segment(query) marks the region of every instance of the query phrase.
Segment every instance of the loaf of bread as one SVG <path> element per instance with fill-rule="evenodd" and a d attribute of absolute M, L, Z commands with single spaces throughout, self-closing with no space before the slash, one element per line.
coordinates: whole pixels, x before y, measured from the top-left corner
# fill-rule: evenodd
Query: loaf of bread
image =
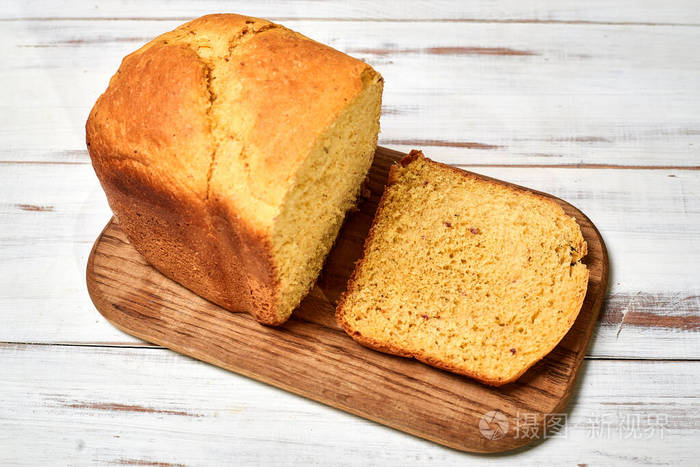
<path fill-rule="evenodd" d="M 515 380 L 557 345 L 575 321 L 587 291 L 588 269 L 580 261 L 586 253 L 586 243 L 576 222 L 552 199 L 431 161 L 418 152 L 413 152 L 391 169 L 389 180 L 364 248 L 363 258 L 359 261 L 336 311 L 337 322 L 356 340 L 362 344 L 389 353 L 416 358 L 431 365 L 472 377 L 490 385 L 501 385 Z"/>
<path fill-rule="evenodd" d="M 91 112 L 86 126 L 87 142 L 92 163 L 114 213 L 130 242 L 159 271 L 200 295 L 232 311 L 250 312 L 259 322 L 275 325 L 285 321 L 314 283 L 348 209 L 353 206 L 374 155 L 377 139 L 383 82 L 381 76 L 365 63 L 269 21 L 237 15 L 208 15 L 161 35 L 125 58 Z"/>

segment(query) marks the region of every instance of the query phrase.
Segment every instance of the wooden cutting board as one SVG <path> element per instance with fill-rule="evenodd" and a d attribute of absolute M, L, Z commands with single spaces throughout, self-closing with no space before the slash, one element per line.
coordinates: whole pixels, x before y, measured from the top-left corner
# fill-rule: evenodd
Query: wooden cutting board
<path fill-rule="evenodd" d="M 371 196 L 360 203 L 359 210 L 350 214 L 328 259 L 317 285 L 286 324 L 278 328 L 261 326 L 247 314 L 229 312 L 203 299 L 157 272 L 131 246 L 115 220 L 111 220 L 95 243 L 87 267 L 87 288 L 97 309 L 116 327 L 134 336 L 246 376 L 417 436 L 460 450 L 479 452 L 496 452 L 512 449 L 554 433 L 563 420 L 565 409 L 594 327 L 606 288 L 609 261 L 600 233 L 586 216 L 568 203 L 555 198 L 569 215 L 576 216 L 590 250 L 584 261 L 590 269 L 590 280 L 583 308 L 572 329 L 552 352 L 515 382 L 498 388 L 487 387 L 470 379 L 433 368 L 416 361 L 377 352 L 360 346 L 338 327 L 334 319 L 334 303 L 342 292 L 361 250 L 385 183 L 390 165 L 405 155 L 379 147 L 370 174 Z"/>

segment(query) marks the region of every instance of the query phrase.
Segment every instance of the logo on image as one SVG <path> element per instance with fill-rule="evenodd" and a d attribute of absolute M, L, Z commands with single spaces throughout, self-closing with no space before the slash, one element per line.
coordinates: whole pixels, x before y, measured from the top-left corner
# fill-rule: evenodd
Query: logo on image
<path fill-rule="evenodd" d="M 483 437 L 490 440 L 499 440 L 505 437 L 509 427 L 509 422 L 507 416 L 502 412 L 497 409 L 484 413 L 479 421 L 479 430 Z"/>

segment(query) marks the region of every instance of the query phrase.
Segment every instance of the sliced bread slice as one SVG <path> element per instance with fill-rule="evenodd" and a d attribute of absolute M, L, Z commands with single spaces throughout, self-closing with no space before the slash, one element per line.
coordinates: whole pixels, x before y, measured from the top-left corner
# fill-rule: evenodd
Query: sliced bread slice
<path fill-rule="evenodd" d="M 360 344 L 385 352 L 415 358 L 434 366 L 472 377 L 487 384 L 498 386 L 515 380 L 556 346 L 575 321 L 586 294 L 589 270 L 580 261 L 586 253 L 586 243 L 574 218 L 568 216 L 554 200 L 530 191 L 488 179 L 429 160 L 416 150 L 393 168 L 360 260 L 337 307 L 336 320 Z"/>

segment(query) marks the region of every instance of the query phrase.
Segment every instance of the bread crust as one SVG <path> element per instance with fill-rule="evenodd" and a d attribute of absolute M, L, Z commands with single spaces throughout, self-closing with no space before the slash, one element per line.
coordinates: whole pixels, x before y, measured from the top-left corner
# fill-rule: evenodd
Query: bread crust
<path fill-rule="evenodd" d="M 288 318 L 276 309 L 280 283 L 272 246 L 273 217 L 312 145 L 339 113 L 363 87 L 363 75 L 372 69 L 362 62 L 266 20 L 237 15 L 210 15 L 197 19 L 159 37 L 127 56 L 92 110 L 86 124 L 86 139 L 93 166 L 110 206 L 132 245 L 160 272 L 203 297 L 231 311 L 248 312 L 263 324 L 280 325 Z M 242 80 L 231 84 L 243 89 L 242 100 L 233 102 L 215 92 L 217 79 L 228 80 L 231 74 Z M 233 175 L 243 180 L 242 169 L 247 170 L 245 191 L 235 191 L 227 184 Z M 281 63 L 273 70 L 266 67 L 279 55 L 296 59 Z M 317 106 L 303 100 L 326 96 L 329 101 Z M 279 115 L 303 121 L 304 131 L 297 131 L 293 123 Z M 240 154 L 229 150 L 229 139 L 244 148 Z M 266 101 L 261 98 L 272 92 L 277 96 Z M 222 121 L 222 115 L 232 115 L 233 121 Z M 254 68 L 258 60 L 264 68 Z"/>
<path fill-rule="evenodd" d="M 480 373 L 462 368 L 445 361 L 437 359 L 423 352 L 408 351 L 390 343 L 379 341 L 354 330 L 345 318 L 345 307 L 348 296 L 357 289 L 357 279 L 365 261 L 367 252 L 375 234 L 375 228 L 380 215 L 386 206 L 388 189 L 398 181 L 398 172 L 399 166 L 404 168 L 416 160 L 426 158 L 420 150 L 413 150 L 390 168 L 387 184 L 381 198 L 367 237 L 364 243 L 362 257 L 358 260 L 347 284 L 347 289 L 339 298 L 335 314 L 336 320 L 340 327 L 357 342 L 367 347 L 386 353 L 408 358 L 412 358 L 440 369 L 472 378 L 484 384 L 492 386 L 501 386 L 515 381 L 530 368 L 553 350 L 559 343 L 561 339 L 545 350 L 527 366 L 517 373 L 508 378 L 490 378 Z M 536 196 L 544 201 L 556 204 L 552 199 L 537 192 L 508 184 L 488 177 L 470 173 L 448 165 L 430 160 L 434 163 L 458 173 L 462 176 L 475 178 L 504 186 L 513 191 L 525 192 Z M 587 287 L 580 293 L 572 307 L 576 312 L 568 314 L 570 318 L 568 324 L 569 328 L 573 325 L 583 304 L 587 292 Z M 588 252 L 585 240 L 579 247 L 582 258 Z M 588 281 L 588 269 L 586 275 L 586 286 Z"/>

